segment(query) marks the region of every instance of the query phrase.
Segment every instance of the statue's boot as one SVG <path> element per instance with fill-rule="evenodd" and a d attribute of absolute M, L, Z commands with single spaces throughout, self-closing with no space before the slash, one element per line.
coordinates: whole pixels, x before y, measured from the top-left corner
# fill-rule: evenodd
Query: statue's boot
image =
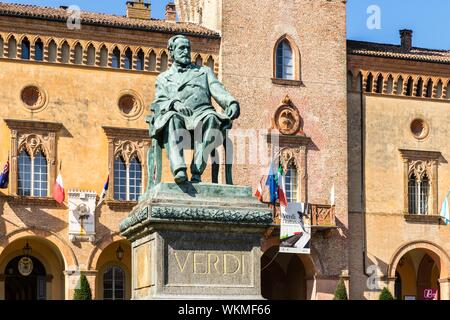
<path fill-rule="evenodd" d="M 174 179 L 175 183 L 179 184 L 183 183 L 187 181 L 187 175 L 186 170 L 180 170 L 175 174 Z"/>

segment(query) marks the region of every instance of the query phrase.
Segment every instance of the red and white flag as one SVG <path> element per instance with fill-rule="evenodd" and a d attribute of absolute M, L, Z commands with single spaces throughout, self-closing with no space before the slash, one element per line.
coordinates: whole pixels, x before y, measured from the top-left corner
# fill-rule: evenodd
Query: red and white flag
<path fill-rule="evenodd" d="M 278 185 L 278 197 L 280 205 L 286 207 L 288 206 L 288 203 L 286 195 L 285 181 L 285 177 L 283 171 L 282 166 L 280 165 L 277 172 L 278 177 L 277 181 Z"/>
<path fill-rule="evenodd" d="M 255 193 L 255 195 L 258 199 L 261 203 L 263 199 L 263 192 L 262 181 L 264 178 L 263 176 L 260 181 L 258 185 L 257 189 Z"/>
<path fill-rule="evenodd" d="M 65 193 L 63 184 L 63 180 L 61 174 L 58 174 L 58 176 L 54 185 L 53 190 L 53 198 L 59 203 L 63 203 L 65 198 Z"/>

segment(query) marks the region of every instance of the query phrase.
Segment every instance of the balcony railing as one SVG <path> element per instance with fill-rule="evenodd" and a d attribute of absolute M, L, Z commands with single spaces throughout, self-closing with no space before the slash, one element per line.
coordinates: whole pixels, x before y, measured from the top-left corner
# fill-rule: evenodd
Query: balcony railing
<path fill-rule="evenodd" d="M 335 206 L 328 205 L 314 204 L 308 204 L 308 214 L 310 218 L 312 228 L 332 228 L 336 227 L 335 212 Z M 276 206 L 274 213 L 274 223 L 279 225 L 281 222 L 280 211 L 280 207 Z"/>

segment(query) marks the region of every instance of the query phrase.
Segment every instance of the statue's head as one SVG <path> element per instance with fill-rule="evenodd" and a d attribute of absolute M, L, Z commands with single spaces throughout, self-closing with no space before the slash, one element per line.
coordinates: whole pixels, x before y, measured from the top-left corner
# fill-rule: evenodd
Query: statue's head
<path fill-rule="evenodd" d="M 185 66 L 191 64 L 191 49 L 190 42 L 188 38 L 182 35 L 176 35 L 169 39 L 168 46 L 169 53 L 172 59 L 179 64 Z"/>

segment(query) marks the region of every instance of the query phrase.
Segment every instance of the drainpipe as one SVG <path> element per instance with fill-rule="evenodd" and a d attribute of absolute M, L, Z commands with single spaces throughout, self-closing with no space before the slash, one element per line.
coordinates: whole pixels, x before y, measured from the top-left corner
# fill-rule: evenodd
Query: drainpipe
<path fill-rule="evenodd" d="M 360 113 L 361 133 L 360 137 L 361 141 L 361 198 L 362 220 L 363 248 L 362 253 L 363 257 L 363 274 L 367 277 L 371 277 L 366 271 L 367 245 L 366 215 L 365 198 L 365 141 L 364 137 L 365 133 L 365 119 L 364 96 L 363 80 L 363 76 L 361 73 L 360 86 Z"/>

